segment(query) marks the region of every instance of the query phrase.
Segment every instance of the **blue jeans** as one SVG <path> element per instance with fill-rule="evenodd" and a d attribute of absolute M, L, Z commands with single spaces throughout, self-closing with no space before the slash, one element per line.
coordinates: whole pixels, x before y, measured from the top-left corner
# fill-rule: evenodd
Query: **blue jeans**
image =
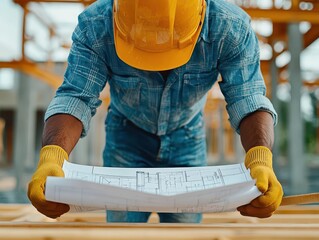
<path fill-rule="evenodd" d="M 104 166 L 113 167 L 145 167 L 149 168 L 164 167 L 182 167 L 201 166 L 206 165 L 206 144 L 205 131 L 202 112 L 197 115 L 186 125 L 166 135 L 160 136 L 149 133 L 141 129 L 125 118 L 114 114 L 110 108 L 107 116 L 106 123 L 106 146 L 103 154 Z M 109 211 L 107 211 L 107 222 L 147 222 L 150 212 Z M 201 213 L 159 213 L 160 222 L 172 222 L 199 223 L 201 220 Z"/>

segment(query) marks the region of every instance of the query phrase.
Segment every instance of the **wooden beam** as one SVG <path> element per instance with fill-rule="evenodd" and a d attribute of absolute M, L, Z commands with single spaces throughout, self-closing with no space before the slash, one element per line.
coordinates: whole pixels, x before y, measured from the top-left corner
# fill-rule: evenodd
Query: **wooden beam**
<path fill-rule="evenodd" d="M 299 4 L 300 0 L 291 0 L 293 10 L 294 9 L 298 9 L 299 8 Z"/>
<path fill-rule="evenodd" d="M 0 229 L 0 240 L 41 240 L 50 239 L 54 240 L 63 239 L 72 239 L 87 240 L 91 239 L 102 240 L 124 240 L 128 239 L 137 240 L 147 240 L 151 239 L 158 240 L 191 240 L 195 239 L 202 240 L 253 240 L 257 239 L 262 240 L 313 240 L 318 239 L 319 233 L 319 206 L 290 206 L 280 207 L 271 218 L 262 219 L 242 216 L 237 212 L 213 213 L 204 213 L 202 224 L 171 223 L 171 224 L 158 223 L 158 215 L 153 213 L 149 219 L 153 219 L 147 223 L 105 223 L 105 211 L 80 213 L 68 213 L 54 220 L 50 219 L 39 213 L 30 205 L 22 205 L 0 204 L 0 216 L 5 215 L 1 218 Z"/>
<path fill-rule="evenodd" d="M 56 28 L 57 28 L 54 22 L 50 19 L 48 14 L 44 12 L 45 9 L 40 5 L 41 9 L 35 9 L 34 7 L 29 9 L 29 13 L 30 13 L 35 16 L 44 27 L 48 28 L 48 30 L 51 34 L 56 35 Z M 38 7 L 39 5 L 39 4 L 37 5 Z"/>
<path fill-rule="evenodd" d="M 201 240 L 253 240 L 257 239 L 262 240 L 270 239 L 283 240 L 303 240 L 318 239 L 319 233 L 319 224 L 308 223 L 308 224 L 297 223 L 293 224 L 277 223 L 264 224 L 254 223 L 243 223 L 189 224 L 157 224 L 137 223 L 133 224 L 125 223 L 110 224 L 96 223 L 92 224 L 88 223 L 5 223 L 1 223 L 0 230 L 0 240 L 19 240 L 74 239 L 87 240 L 91 239 L 102 240 L 125 240 L 129 239 L 134 240 L 147 240 L 151 239 L 158 240 L 192 240 L 196 239 Z"/>
<path fill-rule="evenodd" d="M 306 48 L 319 38 L 319 24 L 313 24 L 309 30 L 309 31 L 305 33 L 303 43 L 304 41 L 304 48 Z M 319 19 L 319 14 L 318 17 Z"/>
<path fill-rule="evenodd" d="M 0 68 L 11 68 L 15 69 L 44 82 L 50 86 L 55 89 L 59 87 L 63 81 L 63 77 L 44 69 L 40 68 L 37 64 L 30 62 L 21 60 L 21 61 L 4 62 L 0 62 Z"/>
<path fill-rule="evenodd" d="M 243 8 L 243 10 L 245 10 L 253 19 L 268 20 L 269 20 L 273 22 L 281 22 L 286 23 L 299 22 L 306 21 L 312 23 L 318 24 L 319 22 L 319 11 L 313 11 L 292 10 L 272 9 Z"/>
<path fill-rule="evenodd" d="M 296 8 L 299 4 L 299 0 L 293 0 L 293 9 L 286 10 L 280 9 L 266 9 L 250 8 L 242 7 L 252 18 L 263 19 L 268 19 L 274 22 L 296 22 L 307 21 L 313 23 L 319 23 L 318 15 L 319 11 L 315 10 L 308 11 L 304 11 Z M 14 0 L 14 2 L 22 6 L 24 6 L 31 2 L 54 3 L 80 3 L 86 5 L 92 4 L 96 0 Z"/>
<path fill-rule="evenodd" d="M 303 86 L 310 87 L 308 88 L 315 87 L 319 87 L 319 79 L 317 79 L 315 80 L 310 82 L 308 81 L 304 81 L 303 79 L 302 83 L 303 81 Z M 280 78 L 278 82 L 281 84 L 290 82 L 286 79 Z"/>
<path fill-rule="evenodd" d="M 287 24 L 281 23 L 274 23 L 273 26 L 273 32 L 270 38 L 271 38 L 270 42 L 282 41 L 286 42 L 288 41 L 287 34 Z M 306 48 L 319 38 L 319 24 L 312 24 L 311 27 L 304 35 L 303 44 L 304 42 L 304 49 Z M 286 48 L 285 48 L 281 51 L 283 52 L 288 49 Z M 278 55 L 281 53 L 277 53 Z M 319 14 L 318 17 L 319 19 Z"/>
<path fill-rule="evenodd" d="M 63 78 L 59 75 L 55 74 L 51 72 L 40 68 L 35 64 L 23 64 L 20 69 L 24 73 L 34 77 L 46 83 L 50 86 L 54 88 L 58 88 L 61 84 L 63 80 Z"/>
<path fill-rule="evenodd" d="M 273 31 L 271 37 L 272 42 L 275 41 L 283 41 L 287 42 L 287 24 L 283 22 L 277 22 L 273 23 Z"/>
<path fill-rule="evenodd" d="M 0 68 L 5 68 L 18 69 L 20 67 L 21 63 L 21 61 L 0 61 Z"/>

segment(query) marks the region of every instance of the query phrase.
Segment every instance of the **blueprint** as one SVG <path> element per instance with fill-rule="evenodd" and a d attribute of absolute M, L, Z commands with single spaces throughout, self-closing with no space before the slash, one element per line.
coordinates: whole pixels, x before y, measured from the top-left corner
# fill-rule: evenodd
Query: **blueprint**
<path fill-rule="evenodd" d="M 255 186 L 255 182 L 251 178 L 248 170 L 241 164 L 199 167 L 175 168 L 115 168 L 91 166 L 75 164 L 65 161 L 63 167 L 66 178 L 48 177 L 46 184 L 46 190 L 45 194 L 47 200 L 69 204 L 73 211 L 82 211 L 99 209 L 118 210 L 162 212 L 212 212 L 233 211 L 239 206 L 246 204 L 261 194 Z"/>

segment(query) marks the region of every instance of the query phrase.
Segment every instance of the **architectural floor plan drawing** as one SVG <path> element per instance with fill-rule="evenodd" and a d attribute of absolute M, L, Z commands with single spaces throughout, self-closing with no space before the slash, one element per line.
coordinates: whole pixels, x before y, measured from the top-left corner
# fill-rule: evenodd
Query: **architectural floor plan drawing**
<path fill-rule="evenodd" d="M 73 164 L 65 161 L 63 167 L 65 178 L 48 177 L 46 185 L 46 196 L 47 200 L 66 203 L 72 205 L 72 209 L 79 211 L 93 208 L 104 209 L 166 212 L 211 212 L 230 211 L 241 205 L 248 203 L 261 194 L 254 185 L 254 180 L 251 179 L 249 172 L 242 164 L 200 167 L 178 168 L 111 168 Z"/>
<path fill-rule="evenodd" d="M 249 173 L 242 164 L 219 166 L 184 168 L 110 168 L 91 166 L 86 166 L 70 163 L 65 161 L 63 168 L 66 178 L 77 179 L 84 180 L 101 184 L 109 184 L 109 185 L 132 189 L 145 192 L 162 195 L 175 195 L 180 193 L 191 192 L 240 182 L 248 180 L 251 180 Z"/>

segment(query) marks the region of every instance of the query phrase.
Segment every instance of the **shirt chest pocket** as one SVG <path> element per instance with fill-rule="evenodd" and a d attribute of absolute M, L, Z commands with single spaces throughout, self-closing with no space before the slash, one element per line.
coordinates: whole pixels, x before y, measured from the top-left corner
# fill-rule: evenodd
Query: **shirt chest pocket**
<path fill-rule="evenodd" d="M 114 75 L 109 81 L 110 89 L 112 97 L 118 103 L 126 105 L 128 107 L 138 107 L 140 102 L 140 95 L 141 83 L 139 79 L 137 78 L 131 78 L 133 77 L 126 78 Z"/>
<path fill-rule="evenodd" d="M 184 106 L 190 107 L 192 106 L 204 97 L 205 95 L 211 88 L 216 81 L 217 80 L 217 76 L 218 75 L 213 72 L 208 72 L 210 73 L 187 73 L 183 75 L 183 91 L 182 89 L 183 102 Z"/>

